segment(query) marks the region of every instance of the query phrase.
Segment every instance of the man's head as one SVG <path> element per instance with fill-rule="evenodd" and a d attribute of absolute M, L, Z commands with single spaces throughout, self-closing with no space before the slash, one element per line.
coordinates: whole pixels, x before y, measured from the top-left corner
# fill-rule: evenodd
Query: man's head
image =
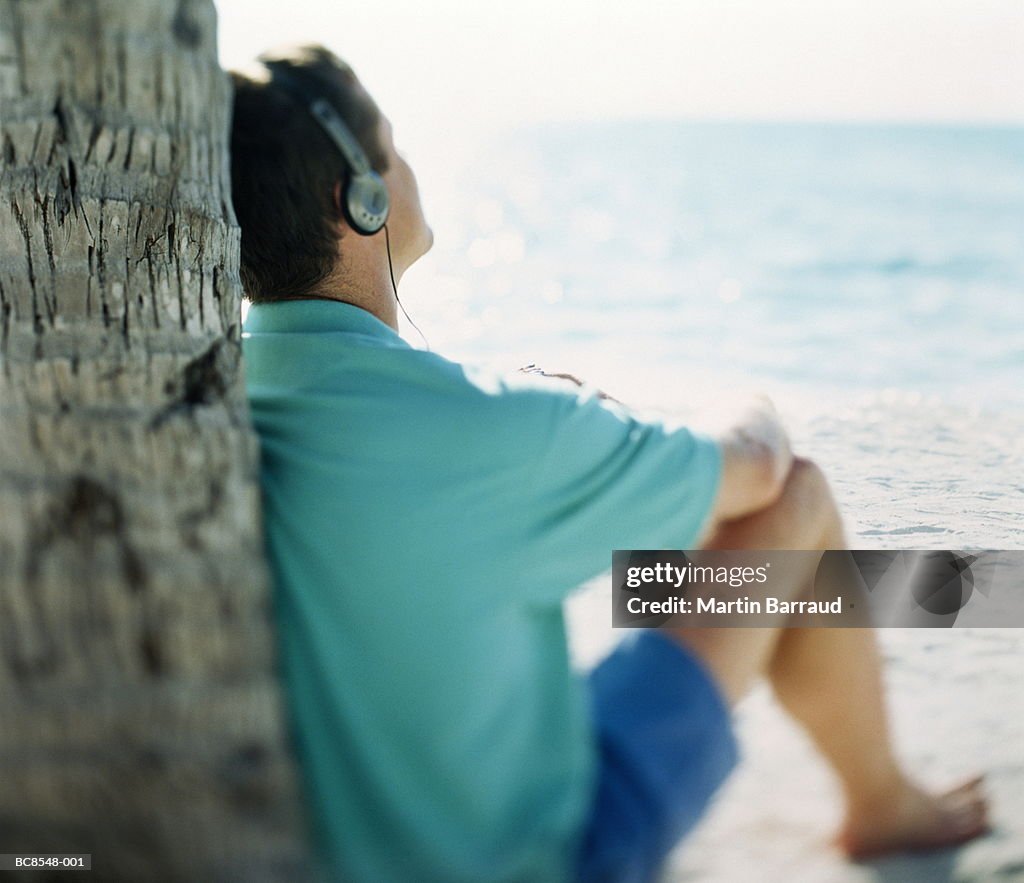
<path fill-rule="evenodd" d="M 232 196 L 241 231 L 241 275 L 246 294 L 255 302 L 299 297 L 311 294 L 330 294 L 322 290 L 368 247 L 346 221 L 340 202 L 349 171 L 341 154 L 310 113 L 263 70 L 252 74 L 232 73 L 235 92 L 231 142 Z M 396 277 L 431 247 L 432 235 L 422 213 L 415 177 L 405 160 L 395 151 L 390 124 L 348 66 L 322 46 L 304 46 L 260 56 L 262 62 L 285 68 L 291 78 L 330 102 L 359 142 L 373 168 L 384 177 L 392 204 L 387 222 Z M 384 254 L 382 245 L 374 247 L 373 254 Z M 368 239 L 384 239 L 383 230 Z"/>

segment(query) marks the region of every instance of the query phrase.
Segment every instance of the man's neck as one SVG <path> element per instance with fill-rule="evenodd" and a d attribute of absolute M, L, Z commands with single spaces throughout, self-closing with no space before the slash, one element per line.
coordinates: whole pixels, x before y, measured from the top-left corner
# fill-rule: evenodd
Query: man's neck
<path fill-rule="evenodd" d="M 345 238 L 343 246 L 345 257 L 337 265 L 334 272 L 318 286 L 315 294 L 320 297 L 342 301 L 364 309 L 398 332 L 397 303 L 383 241 L 377 242 L 378 236 L 360 237 L 353 234 Z M 400 268 L 396 267 L 396 284 L 401 274 Z"/>

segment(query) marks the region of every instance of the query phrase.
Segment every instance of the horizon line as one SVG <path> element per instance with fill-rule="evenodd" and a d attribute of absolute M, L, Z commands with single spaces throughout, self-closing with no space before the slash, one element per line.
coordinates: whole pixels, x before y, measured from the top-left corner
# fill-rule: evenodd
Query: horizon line
<path fill-rule="evenodd" d="M 627 113 L 601 116 L 584 115 L 576 116 L 565 115 L 540 117 L 518 121 L 495 121 L 492 126 L 499 129 L 530 127 L 542 125 L 602 123 L 671 123 L 791 125 L 884 127 L 901 128 L 969 129 L 998 129 L 1024 132 L 1024 119 L 979 118 L 975 119 L 922 117 L 918 118 L 882 117 L 837 117 L 732 115 L 724 116 L 684 113 L 677 115 L 643 113 L 633 116 Z"/>

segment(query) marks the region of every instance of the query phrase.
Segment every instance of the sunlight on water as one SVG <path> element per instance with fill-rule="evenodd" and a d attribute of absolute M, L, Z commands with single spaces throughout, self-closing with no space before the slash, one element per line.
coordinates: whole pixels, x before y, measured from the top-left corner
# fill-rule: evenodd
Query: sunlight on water
<path fill-rule="evenodd" d="M 482 150 L 455 186 L 427 206 L 436 235 L 435 252 L 409 274 L 405 300 L 437 349 L 505 368 L 524 358 L 567 370 L 582 364 L 626 386 L 652 372 L 679 385 L 704 372 L 727 381 L 829 394 L 896 388 L 958 402 L 1024 403 L 1024 135 L 1021 130 L 759 124 L 567 124 L 517 132 Z"/>

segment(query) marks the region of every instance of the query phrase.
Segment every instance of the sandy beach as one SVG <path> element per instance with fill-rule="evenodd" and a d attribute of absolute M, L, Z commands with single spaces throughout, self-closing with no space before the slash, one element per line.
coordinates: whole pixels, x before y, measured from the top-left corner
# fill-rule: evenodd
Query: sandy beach
<path fill-rule="evenodd" d="M 836 784 L 806 738 L 782 713 L 763 687 L 747 698 L 736 712 L 744 758 L 699 829 L 672 854 L 665 881 L 744 881 L 800 883 L 980 883 L 1024 880 L 1024 690 L 1021 683 L 1024 631 L 1011 629 L 883 630 L 890 712 L 900 755 L 923 781 L 940 786 L 984 770 L 992 802 L 993 833 L 965 847 L 924 856 L 902 856 L 855 865 L 846 862 L 828 843 L 841 815 Z M 1020 445 L 1024 424 L 1022 412 L 953 407 L 890 392 L 866 397 L 854 407 L 798 411 L 807 403 L 781 396 L 780 404 L 790 417 L 797 449 L 811 453 L 826 467 L 846 517 L 851 545 L 860 548 L 1024 548 L 1024 451 Z M 596 660 L 618 636 L 609 626 L 610 588 L 605 578 L 588 586 L 570 601 L 570 626 L 575 657 L 580 666 Z"/>

